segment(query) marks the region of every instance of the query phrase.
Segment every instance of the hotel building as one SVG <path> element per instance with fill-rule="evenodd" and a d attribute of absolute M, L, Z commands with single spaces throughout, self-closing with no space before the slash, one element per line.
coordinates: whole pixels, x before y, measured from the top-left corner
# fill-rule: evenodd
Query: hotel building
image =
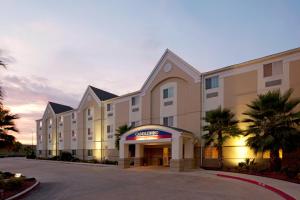
<path fill-rule="evenodd" d="M 148 165 L 155 165 L 170 166 L 171 169 L 180 171 L 202 166 L 207 167 L 218 167 L 217 157 L 218 153 L 214 146 L 205 147 L 204 142 L 200 137 L 204 134 L 203 129 L 205 113 L 220 106 L 229 109 L 235 113 L 238 120 L 244 119 L 242 113 L 247 109 L 247 105 L 260 94 L 264 93 L 270 90 L 279 89 L 284 92 L 290 88 L 294 89 L 293 97 L 300 97 L 300 48 L 298 48 L 207 72 L 200 72 L 170 50 L 166 50 L 139 91 L 119 96 L 92 86 L 88 86 L 77 108 L 73 108 L 65 105 L 49 102 L 42 118 L 36 121 L 37 135 L 37 157 L 51 157 L 59 154 L 63 151 L 67 151 L 80 159 L 86 160 L 93 159 L 102 160 L 106 159 L 119 161 L 119 165 L 126 168 L 133 162 L 135 166 Z M 269 157 L 268 153 L 260 154 L 254 154 L 245 144 L 245 137 L 235 137 L 226 141 L 223 146 L 224 165 L 235 166 L 246 158 L 256 158 L 257 162 L 264 163 Z M 116 129 L 124 124 L 134 127 L 121 136 L 118 148 L 116 148 Z M 240 123 L 240 128 L 244 129 L 245 125 Z"/>

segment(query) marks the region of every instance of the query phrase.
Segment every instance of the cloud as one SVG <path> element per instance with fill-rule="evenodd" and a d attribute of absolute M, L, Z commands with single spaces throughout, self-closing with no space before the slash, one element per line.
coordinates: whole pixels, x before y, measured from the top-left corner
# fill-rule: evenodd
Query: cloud
<path fill-rule="evenodd" d="M 1 80 L 5 94 L 4 99 L 4 104 L 10 109 L 12 113 L 20 115 L 20 119 L 16 120 L 17 127 L 21 132 L 15 135 L 19 141 L 26 143 L 31 143 L 32 132 L 36 131 L 35 130 L 35 120 L 41 118 L 44 111 L 46 107 L 48 101 L 52 101 L 76 107 L 80 99 L 80 95 L 71 93 L 65 92 L 61 89 L 54 88 L 51 84 L 49 80 L 45 78 L 36 76 L 27 77 L 15 75 L 2 75 Z M 35 133 L 34 136 L 35 139 Z"/>

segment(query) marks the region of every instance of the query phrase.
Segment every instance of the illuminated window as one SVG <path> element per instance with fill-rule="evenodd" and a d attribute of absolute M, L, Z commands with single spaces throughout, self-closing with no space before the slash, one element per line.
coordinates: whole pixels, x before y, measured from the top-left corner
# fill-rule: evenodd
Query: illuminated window
<path fill-rule="evenodd" d="M 219 86 L 219 76 L 212 76 L 214 77 L 206 78 L 205 81 L 205 85 L 206 89 L 211 89 L 220 87 Z"/>
<path fill-rule="evenodd" d="M 217 159 L 218 157 L 218 152 L 217 147 L 206 147 L 204 153 L 205 155 L 203 156 L 207 159 Z"/>
<path fill-rule="evenodd" d="M 49 119 L 49 124 L 51 127 L 52 123 L 52 119 Z"/>
<path fill-rule="evenodd" d="M 270 151 L 267 151 L 263 152 L 263 159 L 269 159 L 270 157 Z M 279 151 L 279 156 L 282 160 L 282 155 L 283 153 L 281 148 Z"/>

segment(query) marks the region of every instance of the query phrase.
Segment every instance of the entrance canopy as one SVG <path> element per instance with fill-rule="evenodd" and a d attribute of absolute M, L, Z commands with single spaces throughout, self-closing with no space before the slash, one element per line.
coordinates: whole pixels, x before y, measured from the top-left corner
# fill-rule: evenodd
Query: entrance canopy
<path fill-rule="evenodd" d="M 192 139 L 194 139 L 194 135 L 191 132 L 181 129 L 170 127 L 159 125 L 144 125 L 132 129 L 126 133 L 121 136 L 120 143 L 127 144 L 148 143 L 159 143 L 170 142 L 175 138 L 182 137 Z"/>
<path fill-rule="evenodd" d="M 154 125 L 145 125 L 134 128 L 121 136 L 120 141 L 119 161 L 119 165 L 124 168 L 128 168 L 130 163 L 129 154 L 129 144 L 135 144 L 135 152 L 134 165 L 139 166 L 143 165 L 144 153 L 144 147 L 148 145 L 169 145 L 171 148 L 171 154 L 170 167 L 174 169 L 179 171 L 183 170 L 185 166 L 189 165 L 188 169 L 192 167 L 194 158 L 194 146 L 195 138 L 192 132 L 181 129 L 159 125 Z"/>

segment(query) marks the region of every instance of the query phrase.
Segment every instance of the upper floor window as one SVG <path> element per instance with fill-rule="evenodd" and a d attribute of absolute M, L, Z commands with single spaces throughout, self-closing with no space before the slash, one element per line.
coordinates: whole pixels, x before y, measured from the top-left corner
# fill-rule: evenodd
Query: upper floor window
<path fill-rule="evenodd" d="M 138 105 L 139 103 L 139 96 L 134 96 L 136 97 L 132 97 L 131 100 L 131 105 L 134 106 Z"/>
<path fill-rule="evenodd" d="M 131 124 L 132 129 L 134 127 L 140 126 L 138 125 L 140 124 L 139 121 L 132 121 Z"/>
<path fill-rule="evenodd" d="M 42 121 L 39 122 L 39 126 L 41 129 L 42 125 Z"/>
<path fill-rule="evenodd" d="M 166 126 L 170 126 L 170 127 L 174 126 L 174 116 L 169 116 L 167 117 L 163 117 L 163 125 Z"/>
<path fill-rule="evenodd" d="M 206 89 L 211 89 L 220 87 L 219 86 L 219 76 L 212 76 L 214 77 L 207 78 L 205 79 L 205 83 Z"/>
<path fill-rule="evenodd" d="M 91 111 L 89 107 L 87 111 L 88 115 L 89 117 L 91 115 Z"/>
<path fill-rule="evenodd" d="M 72 113 L 72 119 L 75 119 L 75 113 Z"/>
<path fill-rule="evenodd" d="M 59 132 L 59 138 L 63 137 L 62 136 L 61 132 Z"/>
<path fill-rule="evenodd" d="M 91 135 L 91 130 L 92 129 L 88 128 L 88 135 Z"/>
<path fill-rule="evenodd" d="M 63 120 L 63 116 L 60 116 L 59 119 L 59 120 L 62 124 Z"/>
<path fill-rule="evenodd" d="M 112 126 L 111 125 L 107 125 L 107 133 L 111 133 L 112 131 Z"/>
<path fill-rule="evenodd" d="M 283 63 L 282 61 L 278 61 L 276 62 L 265 64 L 263 66 L 263 73 L 264 77 L 270 77 L 276 75 L 283 74 Z"/>
<path fill-rule="evenodd" d="M 107 104 L 106 108 L 107 112 L 108 112 L 112 111 L 112 107 L 111 104 Z"/>
<path fill-rule="evenodd" d="M 49 125 L 52 125 L 52 119 L 49 119 Z"/>
<path fill-rule="evenodd" d="M 72 133 L 72 137 L 76 137 L 75 131 L 73 129 L 71 135 Z"/>
<path fill-rule="evenodd" d="M 171 87 L 163 89 L 163 99 L 170 98 L 174 96 L 174 87 Z"/>

